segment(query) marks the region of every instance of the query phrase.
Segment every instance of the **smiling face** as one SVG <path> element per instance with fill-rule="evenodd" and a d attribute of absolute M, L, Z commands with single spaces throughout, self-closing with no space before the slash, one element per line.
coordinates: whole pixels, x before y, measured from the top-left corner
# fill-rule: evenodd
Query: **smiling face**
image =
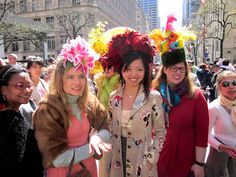
<path fill-rule="evenodd" d="M 72 66 L 71 68 L 67 70 L 64 76 L 63 81 L 63 88 L 65 92 L 66 93 L 70 95 L 77 96 L 81 96 L 83 93 L 87 83 L 87 81 L 86 77 L 82 71 L 83 70 L 75 70 L 74 66 L 73 68 Z"/>
<path fill-rule="evenodd" d="M 166 67 L 164 67 L 164 72 L 166 75 L 167 82 L 170 86 L 174 86 L 177 85 L 183 81 L 186 75 L 186 66 L 184 62 L 180 62 L 182 63 L 178 63 L 172 66 Z"/>
<path fill-rule="evenodd" d="M 227 76 L 229 77 L 224 77 L 219 84 L 219 89 L 220 93 L 224 95 L 227 99 L 231 100 L 235 100 L 236 98 L 236 76 Z"/>
<path fill-rule="evenodd" d="M 122 75 L 125 81 L 126 85 L 135 86 L 139 86 L 139 85 L 143 79 L 144 77 L 145 72 L 144 67 L 144 66 L 141 59 L 136 59 L 132 61 L 126 70 L 122 70 Z"/>
<path fill-rule="evenodd" d="M 17 109 L 21 104 L 25 104 L 29 101 L 31 94 L 33 90 L 33 85 L 31 80 L 29 74 L 25 72 L 20 72 L 22 73 L 15 74 L 14 73 L 6 86 L 2 86 L 2 93 L 5 97 L 10 106 L 12 106 Z"/>

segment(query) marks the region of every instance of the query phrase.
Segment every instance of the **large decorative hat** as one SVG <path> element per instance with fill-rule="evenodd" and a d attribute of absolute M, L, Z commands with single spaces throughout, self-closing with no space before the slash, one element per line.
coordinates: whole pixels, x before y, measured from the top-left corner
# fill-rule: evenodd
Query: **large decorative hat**
<path fill-rule="evenodd" d="M 156 52 L 154 46 L 152 45 L 148 36 L 140 33 L 129 28 L 126 28 L 124 32 L 124 33 L 113 36 L 111 40 L 108 45 L 108 52 L 101 58 L 101 62 L 106 61 L 108 65 L 114 66 L 118 72 L 120 72 L 122 68 L 122 63 L 125 63 L 124 59 L 129 53 L 133 52 L 137 52 L 141 54 L 141 55 L 146 57 L 144 58 L 150 61 L 147 62 L 152 63 L 153 61 L 153 56 L 154 56 Z"/>
<path fill-rule="evenodd" d="M 93 68 L 94 64 L 94 62 L 98 56 L 84 39 L 79 36 L 75 39 L 68 40 L 66 44 L 64 44 L 60 53 L 59 56 L 60 57 L 64 59 L 64 66 L 66 67 L 70 67 L 72 66 L 76 68 L 76 70 L 81 70 L 85 73 L 84 74 L 88 75 L 88 73 L 89 69 Z"/>
<path fill-rule="evenodd" d="M 105 69 L 107 67 L 113 66 L 116 72 L 120 68 L 116 67 L 119 66 L 120 60 L 113 59 L 109 57 L 108 58 L 109 52 L 110 44 L 114 36 L 125 34 L 128 31 L 135 31 L 135 30 L 129 27 L 116 27 L 111 29 L 107 31 L 105 31 L 106 22 L 103 23 L 99 21 L 95 29 L 94 27 L 89 34 L 89 42 L 92 48 L 100 55 L 99 62 L 96 61 L 94 68 L 91 70 L 93 73 L 97 73 L 102 70 L 101 69 L 101 68 Z"/>
<path fill-rule="evenodd" d="M 162 64 L 165 66 L 169 66 L 174 65 L 181 62 L 186 61 L 185 53 L 184 48 L 184 41 L 189 40 L 195 40 L 196 36 L 190 32 L 189 31 L 179 32 L 174 31 L 172 23 L 177 20 L 173 15 L 169 15 L 167 20 L 165 32 L 163 32 L 159 29 L 154 30 L 150 33 L 150 37 L 155 41 L 157 50 L 158 51 L 160 55 L 162 60 Z"/>

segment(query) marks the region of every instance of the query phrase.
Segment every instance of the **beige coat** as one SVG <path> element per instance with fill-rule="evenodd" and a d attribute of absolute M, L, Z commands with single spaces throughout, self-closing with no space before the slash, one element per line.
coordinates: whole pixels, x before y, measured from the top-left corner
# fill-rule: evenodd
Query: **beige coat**
<path fill-rule="evenodd" d="M 127 136 L 126 157 L 125 162 L 126 160 L 126 176 L 135 177 L 147 177 L 152 176 L 157 177 L 157 171 L 156 164 L 158 160 L 160 151 L 162 147 L 166 132 L 164 121 L 162 105 L 162 99 L 158 91 L 151 91 L 148 99 L 146 99 L 143 91 L 143 87 L 141 87 L 137 96 L 135 102 L 133 106 L 132 113 L 128 121 Z M 111 160 L 110 177 L 123 177 L 123 165 L 122 161 L 121 140 L 121 111 L 121 106 L 123 91 L 123 87 L 122 87 L 111 94 L 110 101 L 110 122 L 112 137 L 112 145 Z M 147 160 L 152 164 L 152 169 L 150 170 L 147 169 Z"/>

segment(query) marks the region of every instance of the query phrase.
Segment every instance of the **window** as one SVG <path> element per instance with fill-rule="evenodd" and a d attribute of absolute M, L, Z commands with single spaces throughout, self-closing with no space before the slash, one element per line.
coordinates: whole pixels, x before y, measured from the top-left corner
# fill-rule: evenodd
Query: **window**
<path fill-rule="evenodd" d="M 67 16 L 65 15 L 61 16 L 59 18 L 59 24 L 64 25 L 68 24 L 67 23 Z"/>
<path fill-rule="evenodd" d="M 52 0 L 45 0 L 45 9 L 51 9 L 52 7 Z"/>
<path fill-rule="evenodd" d="M 23 47 L 24 51 L 30 51 L 30 42 L 28 41 L 24 41 L 23 43 Z"/>
<path fill-rule="evenodd" d="M 41 22 L 41 18 L 34 18 L 33 20 L 36 22 Z"/>
<path fill-rule="evenodd" d="M 46 23 L 53 28 L 54 26 L 54 17 L 46 17 Z"/>
<path fill-rule="evenodd" d="M 77 6 L 80 5 L 80 0 L 72 0 L 72 4 L 73 6 Z"/>
<path fill-rule="evenodd" d="M 37 0 L 32 0 L 32 11 L 34 11 L 38 10 L 38 4 Z"/>
<path fill-rule="evenodd" d="M 27 7 L 26 0 L 20 0 L 20 12 L 24 13 L 25 12 L 27 11 Z"/>
<path fill-rule="evenodd" d="M 49 36 L 48 38 L 47 36 L 47 40 L 48 50 L 54 50 L 55 48 L 55 37 L 53 36 Z"/>
<path fill-rule="evenodd" d="M 18 51 L 19 50 L 18 41 L 14 41 L 16 42 L 12 42 L 12 51 L 15 52 L 13 51 Z"/>
<path fill-rule="evenodd" d="M 61 44 L 65 44 L 67 42 L 68 36 L 69 35 L 61 35 Z"/>
<path fill-rule="evenodd" d="M 67 2 L 67 0 L 59 0 L 59 6 L 62 7 L 66 6 Z"/>

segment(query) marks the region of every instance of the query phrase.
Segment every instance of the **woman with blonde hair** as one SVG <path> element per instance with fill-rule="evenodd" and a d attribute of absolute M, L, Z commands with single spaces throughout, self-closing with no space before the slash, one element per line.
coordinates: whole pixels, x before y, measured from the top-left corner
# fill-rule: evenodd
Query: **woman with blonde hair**
<path fill-rule="evenodd" d="M 209 132 L 208 141 L 210 145 L 210 149 L 206 165 L 206 173 L 207 177 L 216 177 L 226 175 L 226 169 L 228 172 L 230 177 L 236 177 L 236 106 L 235 108 L 236 102 L 236 73 L 233 71 L 222 71 L 218 76 L 216 82 L 216 88 L 219 94 L 218 98 L 209 104 Z"/>
<path fill-rule="evenodd" d="M 107 116 L 105 109 L 95 96 L 89 92 L 88 88 L 87 77 L 89 69 L 92 67 L 95 55 L 90 49 L 86 41 L 79 37 L 78 38 L 71 40 L 66 44 L 64 45 L 59 57 L 61 58 L 57 64 L 48 95 L 42 99 L 34 115 L 34 125 L 38 142 L 39 148 L 43 158 L 43 164 L 47 171 L 47 177 L 65 177 L 86 171 L 88 172 L 87 176 L 97 177 L 97 169 L 95 161 L 95 158 L 100 158 L 102 152 L 110 150 L 111 146 L 107 143 L 110 137 L 106 120 Z"/>

